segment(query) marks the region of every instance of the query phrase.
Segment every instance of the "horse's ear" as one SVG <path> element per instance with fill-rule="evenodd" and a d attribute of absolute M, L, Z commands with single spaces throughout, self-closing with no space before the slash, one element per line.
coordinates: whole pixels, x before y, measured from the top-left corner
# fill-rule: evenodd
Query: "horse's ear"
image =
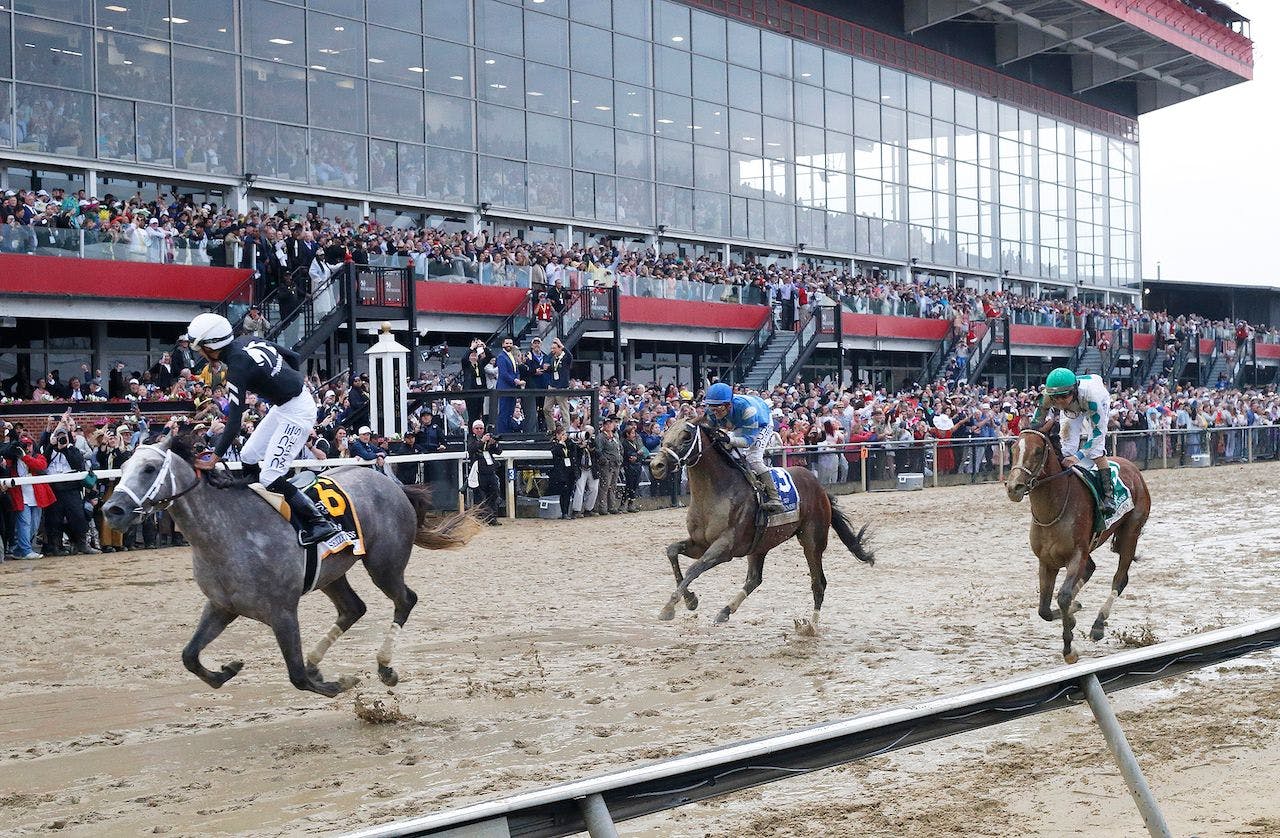
<path fill-rule="evenodd" d="M 1040 426 L 1039 431 L 1047 436 L 1052 436 L 1056 434 L 1059 428 L 1059 422 L 1055 419 L 1051 418 L 1048 419 Z"/>
<path fill-rule="evenodd" d="M 156 444 L 157 449 L 160 451 L 165 452 L 169 451 L 172 446 L 174 439 L 174 432 L 171 430 L 163 436 L 161 438 Z"/>

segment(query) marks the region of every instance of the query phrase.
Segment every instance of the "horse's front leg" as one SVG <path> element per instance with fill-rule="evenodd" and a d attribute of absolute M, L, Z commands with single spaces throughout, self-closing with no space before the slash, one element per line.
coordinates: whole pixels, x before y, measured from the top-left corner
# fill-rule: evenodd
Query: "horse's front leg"
<path fill-rule="evenodd" d="M 237 660 L 225 665 L 217 673 L 206 669 L 200 661 L 200 653 L 224 631 L 227 626 L 237 618 L 238 614 L 217 607 L 207 601 L 196 630 L 183 652 L 182 657 L 185 667 L 214 689 L 219 688 L 242 669 L 244 662 Z"/>
<path fill-rule="evenodd" d="M 667 555 L 671 563 L 675 578 L 678 585 L 683 579 L 683 574 L 679 561 L 679 555 L 684 554 L 697 558 L 702 554 L 703 550 L 690 539 L 687 539 L 667 545 Z M 686 589 L 683 597 L 687 609 L 692 611 L 697 609 L 699 602 L 697 596 L 693 591 Z"/>
<path fill-rule="evenodd" d="M 308 672 L 302 651 L 300 632 L 295 606 L 294 610 L 280 610 L 270 623 L 285 661 L 290 681 L 297 689 L 313 691 L 328 697 L 333 697 L 343 691 L 344 687 L 337 682 L 327 682 L 311 676 Z"/>
<path fill-rule="evenodd" d="M 720 563 L 732 559 L 732 549 L 735 538 L 733 534 L 727 531 L 713 542 L 705 551 L 688 569 L 683 575 L 668 602 L 659 612 L 659 619 L 666 621 L 674 618 L 676 604 L 686 593 L 693 580 L 706 570 Z"/>
<path fill-rule="evenodd" d="M 1038 614 L 1042 620 L 1051 622 L 1060 615 L 1052 607 L 1053 591 L 1059 570 L 1051 566 L 1041 558 L 1038 565 L 1039 599 Z"/>
<path fill-rule="evenodd" d="M 1063 629 L 1063 658 L 1066 663 L 1073 664 L 1078 661 L 1078 655 L 1072 648 L 1073 635 L 1076 623 L 1075 614 L 1080 606 L 1074 601 L 1080 589 L 1088 578 L 1090 571 L 1085 566 L 1089 559 L 1088 554 L 1077 553 L 1068 564 L 1057 598 Z"/>

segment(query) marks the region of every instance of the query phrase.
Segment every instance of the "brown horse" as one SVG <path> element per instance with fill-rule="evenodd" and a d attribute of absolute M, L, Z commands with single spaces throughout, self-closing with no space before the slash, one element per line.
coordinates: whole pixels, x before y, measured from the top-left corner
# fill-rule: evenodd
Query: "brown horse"
<path fill-rule="evenodd" d="M 1018 502 L 1030 494 L 1032 519 L 1029 542 L 1039 561 L 1039 616 L 1048 622 L 1060 616 L 1063 624 L 1063 659 L 1070 664 L 1079 660 L 1072 648 L 1075 614 L 1080 605 L 1074 600 L 1097 567 L 1090 554 L 1110 538 L 1119 559 L 1110 594 L 1092 626 L 1090 638 L 1100 640 L 1113 603 L 1127 585 L 1130 566 L 1135 557 L 1137 542 L 1150 513 L 1150 494 L 1139 469 L 1127 459 L 1110 457 L 1119 466 L 1121 478 L 1132 494 L 1134 506 L 1111 527 L 1095 536 L 1093 531 L 1094 501 L 1087 488 L 1063 466 L 1059 436 L 1046 434 L 1052 423 L 1046 423 L 1041 430 L 1024 429 L 1014 447 L 1006 489 L 1010 501 Z M 1057 596 L 1058 609 L 1050 608 L 1053 588 L 1059 572 L 1067 569 Z"/>
<path fill-rule="evenodd" d="M 797 631 L 808 636 L 815 634 L 827 582 L 821 565 L 830 527 L 857 559 L 873 565 L 875 556 L 865 543 L 866 526 L 855 533 L 847 517 L 837 508 L 833 497 L 823 489 L 812 472 L 804 468 L 786 469 L 799 497 L 799 518 L 796 522 L 769 527 L 757 534 L 756 520 L 757 500 L 752 486 L 707 425 L 687 419 L 675 419 L 667 426 L 660 448 L 650 458 L 650 470 L 655 479 L 663 479 L 670 465 L 687 467 L 692 499 L 687 514 L 688 538 L 668 545 L 667 552 L 678 586 L 658 616 L 662 620 L 673 620 L 677 603 L 682 597 L 689 611 L 698 608 L 698 599 L 688 586 L 707 569 L 742 555 L 748 558 L 746 581 L 741 591 L 716 616 L 715 623 L 725 622 L 762 581 L 765 556 L 771 549 L 796 536 L 802 544 L 809 568 L 814 607 L 811 620 L 795 620 Z M 679 557 L 682 553 L 696 560 L 685 573 L 681 571 Z"/>

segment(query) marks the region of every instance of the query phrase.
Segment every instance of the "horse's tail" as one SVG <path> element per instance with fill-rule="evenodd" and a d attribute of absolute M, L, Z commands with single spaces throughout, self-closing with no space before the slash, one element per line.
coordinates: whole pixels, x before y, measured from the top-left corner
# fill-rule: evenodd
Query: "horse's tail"
<path fill-rule="evenodd" d="M 841 541 L 860 561 L 873 565 L 875 561 L 874 551 L 869 548 L 867 533 L 869 525 L 864 525 L 856 532 L 845 513 L 839 509 L 836 499 L 829 491 L 827 495 L 831 508 L 832 525 Z"/>
<path fill-rule="evenodd" d="M 457 549 L 465 545 L 483 528 L 483 524 L 472 511 L 456 513 L 435 521 L 433 515 L 435 510 L 430 498 L 431 488 L 423 485 L 403 485 L 402 489 L 414 508 L 416 516 L 415 544 L 426 549 Z"/>

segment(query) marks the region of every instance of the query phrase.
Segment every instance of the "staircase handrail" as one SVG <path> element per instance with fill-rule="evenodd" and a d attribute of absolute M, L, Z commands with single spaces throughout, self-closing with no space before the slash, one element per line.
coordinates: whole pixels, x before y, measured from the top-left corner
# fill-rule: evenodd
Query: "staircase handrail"
<path fill-rule="evenodd" d="M 1193 346 L 1196 348 L 1196 353 L 1198 356 L 1198 335 L 1193 335 L 1181 345 L 1175 358 L 1175 362 L 1172 377 L 1175 382 L 1180 380 L 1185 372 L 1185 368 L 1190 359 Z"/>
<path fill-rule="evenodd" d="M 1197 370 L 1197 376 L 1201 386 L 1209 386 L 1208 378 L 1212 375 L 1218 359 L 1221 353 L 1222 341 L 1216 337 L 1213 341 L 1213 348 L 1208 359 L 1207 363 L 1200 363 Z"/>
<path fill-rule="evenodd" d="M 738 384 L 742 383 L 757 359 L 774 336 L 777 330 L 773 315 L 771 310 L 766 310 L 766 316 L 764 322 L 747 342 L 735 355 L 729 366 L 727 377 L 732 383 Z"/>
<path fill-rule="evenodd" d="M 291 312 L 280 312 L 278 319 L 269 329 L 266 336 L 270 340 L 276 341 L 301 318 L 302 323 L 295 340 L 291 341 L 291 348 L 297 348 L 310 336 L 320 322 L 334 311 L 340 308 L 347 298 L 346 294 L 353 293 L 355 282 L 355 263 L 345 263 L 337 269 L 302 297 L 297 307 Z M 271 291 L 261 305 L 278 296 L 279 287 Z M 325 311 L 317 313 L 317 306 L 323 303 L 326 307 Z"/>
<path fill-rule="evenodd" d="M 1140 364 L 1135 362 L 1132 369 L 1134 374 L 1132 384 L 1139 385 L 1150 378 L 1157 358 L 1160 354 L 1163 348 L 1158 334 L 1153 334 L 1153 340 L 1144 358 Z"/>
<path fill-rule="evenodd" d="M 812 340 L 817 333 L 817 319 L 813 315 L 812 309 L 802 309 L 799 329 L 789 338 L 785 350 L 770 367 L 750 370 L 752 378 L 764 373 L 763 381 L 757 389 L 762 393 L 771 390 L 785 379 L 786 371 L 801 359 L 801 346 L 806 339 Z"/>
<path fill-rule="evenodd" d="M 926 360 L 922 368 L 921 384 L 928 384 L 934 381 L 941 372 L 942 368 L 955 346 L 956 339 L 948 335 L 939 342 L 939 348 L 933 351 Z"/>
<path fill-rule="evenodd" d="M 1003 317 L 998 319 L 985 321 L 986 331 L 969 353 L 967 367 L 967 377 L 970 382 L 975 381 L 994 352 L 997 345 L 996 336 L 997 329 L 995 324 L 1001 324 L 1003 333 Z"/>
<path fill-rule="evenodd" d="M 1230 374 L 1231 387 L 1239 387 L 1241 379 L 1243 375 L 1246 363 L 1253 346 L 1255 339 L 1253 335 L 1249 335 L 1243 343 L 1237 341 L 1237 353 L 1235 361 Z"/>
<path fill-rule="evenodd" d="M 1081 336 L 1079 342 L 1075 348 L 1068 364 L 1068 368 L 1078 373 L 1085 353 L 1089 347 L 1088 342 L 1088 330 L 1081 330 Z"/>
<path fill-rule="evenodd" d="M 791 361 L 783 364 L 780 379 L 785 380 L 793 378 L 797 371 L 797 367 L 805 361 L 819 342 L 823 333 L 824 309 L 819 306 L 807 308 L 801 315 L 801 323 L 797 339 L 794 344 L 796 351 Z"/>
<path fill-rule="evenodd" d="M 518 305 L 485 340 L 485 345 L 489 347 L 500 346 L 505 337 L 510 336 L 519 339 L 527 328 L 528 323 L 517 330 L 516 323 L 521 318 L 528 318 L 532 320 L 532 306 L 533 292 L 526 289 L 523 299 Z"/>

